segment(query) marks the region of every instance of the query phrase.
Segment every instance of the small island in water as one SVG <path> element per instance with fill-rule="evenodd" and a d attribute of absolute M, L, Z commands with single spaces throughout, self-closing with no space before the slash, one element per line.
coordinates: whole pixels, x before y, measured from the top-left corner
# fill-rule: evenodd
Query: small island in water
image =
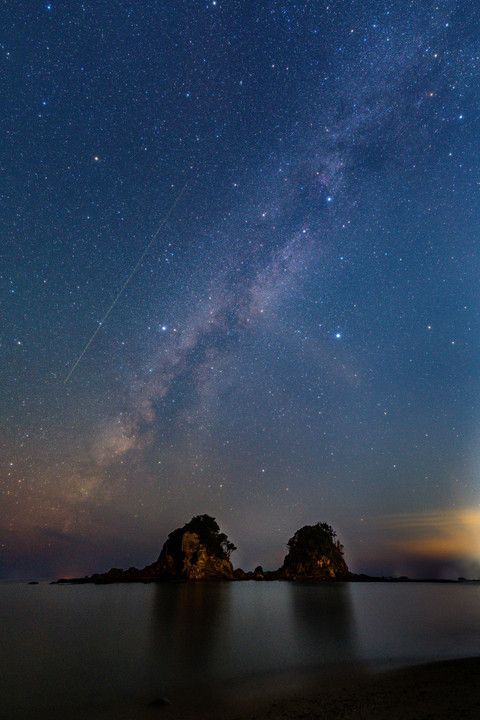
<path fill-rule="evenodd" d="M 343 548 L 331 526 L 324 522 L 300 528 L 287 543 L 288 552 L 281 567 L 275 571 L 264 571 L 260 565 L 248 573 L 238 567 L 235 571 L 229 557 L 236 548 L 225 533 L 221 533 L 215 518 L 205 514 L 193 517 L 189 522 L 169 534 L 156 561 L 142 569 L 132 567 L 126 570 L 114 568 L 103 574 L 96 573 L 88 577 L 70 579 L 62 578 L 58 583 L 99 583 L 228 580 L 294 580 L 310 581 L 331 580 L 350 580 L 356 577 L 349 571 L 343 555 Z"/>

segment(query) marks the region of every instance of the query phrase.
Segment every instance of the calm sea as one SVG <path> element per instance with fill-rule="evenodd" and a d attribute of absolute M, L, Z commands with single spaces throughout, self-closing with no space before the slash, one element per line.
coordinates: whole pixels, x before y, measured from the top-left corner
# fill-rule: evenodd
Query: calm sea
<path fill-rule="evenodd" d="M 204 700 L 213 704 L 242 693 L 267 692 L 274 687 L 299 684 L 311 669 L 325 678 L 332 669 L 366 666 L 392 667 L 442 659 L 480 654 L 480 584 L 364 584 L 296 585 L 277 581 L 215 584 L 71 586 L 0 584 L 0 717 L 10 720 L 37 718 L 137 718 L 160 717 L 148 705 L 159 697 L 167 697 L 175 707 L 194 705 Z"/>

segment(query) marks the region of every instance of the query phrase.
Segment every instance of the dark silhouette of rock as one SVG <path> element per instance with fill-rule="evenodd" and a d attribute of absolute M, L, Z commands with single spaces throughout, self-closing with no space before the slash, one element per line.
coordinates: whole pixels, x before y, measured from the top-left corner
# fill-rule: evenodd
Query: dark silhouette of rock
<path fill-rule="evenodd" d="M 264 572 L 262 566 L 257 566 L 254 571 L 254 579 L 257 580 L 264 580 Z"/>
<path fill-rule="evenodd" d="M 234 579 L 237 580 L 242 580 L 246 579 L 247 575 L 243 569 L 239 568 L 238 568 L 234 570 Z"/>
<path fill-rule="evenodd" d="M 318 523 L 312 526 L 305 526 L 298 530 L 288 542 L 289 551 L 278 573 L 287 579 L 300 580 L 317 580 L 344 579 L 349 577 L 349 571 L 343 556 L 343 547 L 337 539 L 335 531 L 327 523 Z"/>
<path fill-rule="evenodd" d="M 285 578 L 279 570 L 274 570 L 276 571 L 265 571 L 263 572 L 264 580 L 272 581 L 275 580 L 284 580 Z"/>

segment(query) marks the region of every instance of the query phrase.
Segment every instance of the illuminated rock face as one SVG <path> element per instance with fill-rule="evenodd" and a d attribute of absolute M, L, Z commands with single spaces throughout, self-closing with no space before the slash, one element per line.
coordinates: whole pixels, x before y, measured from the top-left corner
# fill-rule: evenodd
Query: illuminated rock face
<path fill-rule="evenodd" d="M 152 575 L 157 578 L 170 578 L 175 579 L 198 580 L 233 579 L 233 567 L 228 557 L 229 553 L 226 536 L 219 535 L 217 525 L 217 531 L 212 533 L 206 532 L 202 526 L 198 527 L 199 533 L 190 527 L 191 523 L 171 533 L 164 545 L 157 561 L 149 569 Z"/>
<path fill-rule="evenodd" d="M 313 526 L 305 526 L 296 532 L 294 536 L 288 542 L 289 552 L 279 573 L 287 579 L 294 579 L 323 580 L 347 578 L 350 574 L 343 556 L 343 547 L 336 538 L 336 533 L 327 523 L 318 523 Z"/>
<path fill-rule="evenodd" d="M 182 543 L 182 552 L 184 553 L 183 568 L 183 572 L 188 579 L 205 579 L 218 577 L 223 578 L 233 578 L 233 568 L 231 563 L 228 559 L 220 557 L 208 552 L 206 546 L 201 543 L 198 534 L 188 532 L 183 536 Z"/>
<path fill-rule="evenodd" d="M 346 577 L 348 574 L 348 568 L 345 562 L 332 561 L 331 559 L 323 555 L 315 556 L 303 561 L 298 560 L 289 563 L 285 563 L 282 570 L 286 578 L 293 579 L 335 579 L 339 577 Z"/>

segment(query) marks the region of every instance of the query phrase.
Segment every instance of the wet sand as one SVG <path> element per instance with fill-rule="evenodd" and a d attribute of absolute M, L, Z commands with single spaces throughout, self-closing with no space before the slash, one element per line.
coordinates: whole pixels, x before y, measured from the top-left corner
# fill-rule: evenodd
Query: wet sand
<path fill-rule="evenodd" d="M 348 720 L 352 719 L 387 720 L 452 720 L 456 718 L 467 720 L 480 718 L 480 657 L 422 665 L 394 671 L 375 674 L 366 673 L 356 677 L 343 680 L 337 679 L 330 689 L 319 691 L 313 687 L 256 707 L 244 708 L 241 713 L 230 712 L 218 716 L 211 714 L 212 720 L 288 720 Z"/>
<path fill-rule="evenodd" d="M 345 675 L 328 677 L 326 683 L 324 675 L 292 689 L 286 678 L 279 680 L 278 691 L 266 697 L 246 687 L 234 702 L 227 688 L 223 700 L 204 697 L 194 709 L 191 697 L 169 703 L 140 703 L 134 708 L 105 708 L 62 715 L 69 720 L 458 720 L 478 720 L 480 716 L 480 657 L 418 665 L 394 671 L 376 672 L 358 668 Z"/>

